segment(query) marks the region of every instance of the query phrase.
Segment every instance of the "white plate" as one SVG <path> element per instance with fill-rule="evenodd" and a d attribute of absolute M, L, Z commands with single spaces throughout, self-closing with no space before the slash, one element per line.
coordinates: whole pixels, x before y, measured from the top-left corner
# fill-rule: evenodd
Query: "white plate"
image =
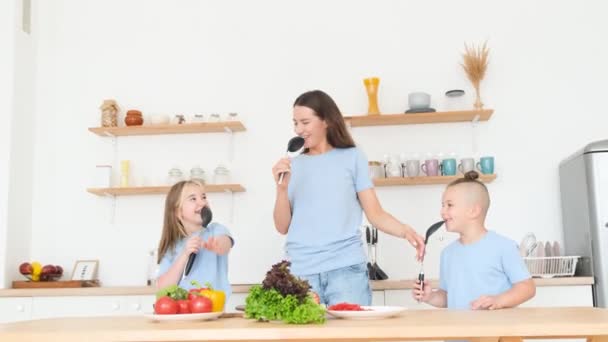
<path fill-rule="evenodd" d="M 389 306 L 361 306 L 366 311 L 356 311 L 328 310 L 327 312 L 331 315 L 339 318 L 361 320 L 375 319 L 379 319 L 386 318 L 398 315 L 408 308 L 403 307 Z"/>
<path fill-rule="evenodd" d="M 211 312 L 207 313 L 183 314 L 165 315 L 161 315 L 152 313 L 144 314 L 145 318 L 155 321 L 184 321 L 207 320 L 211 320 L 216 319 L 224 313 L 222 312 Z"/>

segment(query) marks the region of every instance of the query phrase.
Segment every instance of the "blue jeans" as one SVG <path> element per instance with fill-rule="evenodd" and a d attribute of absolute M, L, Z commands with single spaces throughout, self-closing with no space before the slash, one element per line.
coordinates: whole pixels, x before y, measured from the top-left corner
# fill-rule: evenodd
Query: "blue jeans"
<path fill-rule="evenodd" d="M 371 305 L 371 300 L 372 296 L 371 291 L 366 263 L 361 263 L 325 272 L 315 274 L 299 276 L 299 277 L 308 281 L 312 288 L 319 296 L 322 304 L 331 305 L 343 302 L 353 303 L 361 305 Z"/>

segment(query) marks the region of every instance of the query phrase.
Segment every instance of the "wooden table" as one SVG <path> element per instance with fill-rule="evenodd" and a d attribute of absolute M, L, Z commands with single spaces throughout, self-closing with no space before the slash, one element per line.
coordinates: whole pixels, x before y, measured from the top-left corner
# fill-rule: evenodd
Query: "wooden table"
<path fill-rule="evenodd" d="M 240 318 L 227 318 L 206 322 L 151 322 L 142 317 L 65 318 L 12 323 L 0 325 L 0 341 L 85 341 L 302 341 L 362 341 L 472 339 L 482 342 L 503 341 L 514 342 L 526 338 L 586 338 L 590 342 L 608 342 L 608 309 L 590 308 L 519 308 L 493 311 L 408 310 L 400 316 L 391 319 L 362 321 L 330 319 L 323 325 L 293 325 L 257 322 Z"/>

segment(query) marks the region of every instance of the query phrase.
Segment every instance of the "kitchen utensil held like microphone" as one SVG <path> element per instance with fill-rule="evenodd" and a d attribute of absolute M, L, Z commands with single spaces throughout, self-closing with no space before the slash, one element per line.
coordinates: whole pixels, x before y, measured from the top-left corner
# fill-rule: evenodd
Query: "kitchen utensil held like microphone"
<path fill-rule="evenodd" d="M 201 213 L 202 223 L 203 228 L 207 228 L 208 224 L 211 222 L 212 218 L 212 213 L 209 207 L 206 206 L 201 209 Z M 197 255 L 196 253 L 191 253 L 189 256 L 184 272 L 184 276 L 188 276 L 190 272 Z"/>
<path fill-rule="evenodd" d="M 291 138 L 288 143 L 286 156 L 287 158 L 292 159 L 304 152 L 305 148 L 304 149 L 305 140 L 301 137 L 297 136 L 292 138 Z M 282 184 L 282 182 L 285 172 L 282 172 L 279 177 L 278 184 Z"/>
<path fill-rule="evenodd" d="M 441 221 L 437 222 L 432 225 L 427 229 L 424 242 L 426 247 L 428 243 L 429 237 L 435 232 L 443 225 L 445 221 Z M 421 264 L 420 273 L 419 271 L 418 280 L 421 285 L 420 289 L 424 292 L 424 272 L 423 265 L 424 259 L 422 259 Z"/>

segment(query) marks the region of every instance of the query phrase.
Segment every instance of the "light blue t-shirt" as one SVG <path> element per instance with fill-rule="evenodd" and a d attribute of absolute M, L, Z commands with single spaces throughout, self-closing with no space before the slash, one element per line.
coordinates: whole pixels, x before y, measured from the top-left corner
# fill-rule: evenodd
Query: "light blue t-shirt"
<path fill-rule="evenodd" d="M 459 240 L 454 241 L 442 251 L 440 262 L 440 288 L 447 292 L 447 308 L 452 309 L 470 309 L 471 302 L 483 295 L 497 295 L 508 290 L 516 283 L 530 278 L 530 274 L 520 254 L 515 242 L 492 231 L 488 231 L 480 240 L 472 244 L 463 245 Z"/>
<path fill-rule="evenodd" d="M 195 287 L 191 284 L 191 280 L 197 280 L 203 287 L 207 281 L 216 289 L 224 291 L 228 298 L 231 293 L 231 287 L 228 280 L 228 255 L 219 255 L 206 249 L 202 248 L 198 252 L 190 273 L 187 277 L 181 279 L 178 285 L 183 288 L 188 290 Z M 183 238 L 178 242 L 173 250 L 168 250 L 161 260 L 159 267 L 159 275 L 166 273 L 175 260 L 175 258 L 181 254 L 188 238 Z M 211 222 L 207 228 L 198 233 L 205 242 L 210 237 L 215 237 L 225 235 L 232 239 L 227 228 L 219 223 Z"/>
<path fill-rule="evenodd" d="M 292 216 L 286 240 L 286 250 L 288 258 L 292 262 L 291 269 L 295 275 L 311 275 L 365 262 L 366 258 L 361 239 L 360 227 L 362 222 L 362 209 L 356 193 L 374 187 L 369 176 L 367 157 L 357 148 L 352 148 L 334 148 L 327 152 L 319 155 L 300 155 L 291 161 L 291 176 L 288 188 L 288 194 L 292 211 Z"/>

